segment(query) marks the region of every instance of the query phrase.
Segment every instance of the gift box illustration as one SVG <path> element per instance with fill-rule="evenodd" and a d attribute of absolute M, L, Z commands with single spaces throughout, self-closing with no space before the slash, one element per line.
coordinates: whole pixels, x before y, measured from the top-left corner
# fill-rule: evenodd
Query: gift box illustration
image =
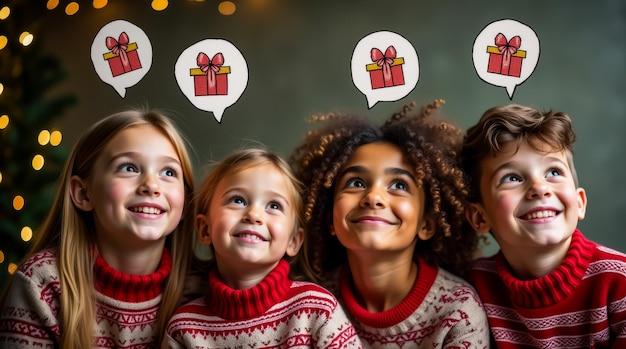
<path fill-rule="evenodd" d="M 495 46 L 488 46 L 487 51 L 489 54 L 488 67 L 487 72 L 510 76 L 519 77 L 521 76 L 522 61 L 526 56 L 526 51 L 519 49 L 521 45 L 521 38 L 518 36 L 514 36 L 509 40 L 500 32 L 495 38 Z"/>
<path fill-rule="evenodd" d="M 396 58 L 397 53 L 394 46 L 389 46 L 386 50 L 384 54 L 377 48 L 371 48 L 371 59 L 374 63 L 367 64 L 366 69 L 370 75 L 371 85 L 372 89 L 404 85 L 404 76 L 403 71 L 404 57 Z"/>
<path fill-rule="evenodd" d="M 110 52 L 103 54 L 104 59 L 108 61 L 111 72 L 114 77 L 140 68 L 142 67 L 137 51 L 138 47 L 136 43 L 129 43 L 129 36 L 123 31 L 119 36 L 118 40 L 112 37 L 107 37 L 105 43 Z"/>
<path fill-rule="evenodd" d="M 209 61 L 209 57 L 204 53 L 200 52 L 197 57 L 197 64 L 198 68 L 194 68 L 190 69 L 190 75 L 194 77 L 194 88 L 196 96 L 219 95 L 228 95 L 228 75 L 231 71 L 229 66 L 224 66 L 224 58 L 222 52 L 215 54 Z"/>

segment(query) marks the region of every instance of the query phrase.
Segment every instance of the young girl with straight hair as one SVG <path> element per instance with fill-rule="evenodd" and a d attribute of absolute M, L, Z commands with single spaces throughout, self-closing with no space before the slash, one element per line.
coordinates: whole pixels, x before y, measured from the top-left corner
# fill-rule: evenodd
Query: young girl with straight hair
<path fill-rule="evenodd" d="M 96 123 L 82 135 L 73 148 L 61 176 L 61 180 L 52 208 L 35 238 L 25 261 L 14 275 L 3 299 L 0 317 L 0 346 L 15 348 L 41 347 L 46 348 L 157 348 L 167 321 L 179 304 L 192 250 L 193 214 L 192 200 L 194 189 L 191 164 L 185 141 L 170 119 L 156 111 L 127 110 L 107 117 Z"/>

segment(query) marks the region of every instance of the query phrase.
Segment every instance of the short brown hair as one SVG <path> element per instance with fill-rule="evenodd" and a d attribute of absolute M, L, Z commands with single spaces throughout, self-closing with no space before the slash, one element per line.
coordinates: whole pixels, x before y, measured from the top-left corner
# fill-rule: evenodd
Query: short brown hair
<path fill-rule="evenodd" d="M 514 104 L 493 107 L 485 111 L 477 123 L 468 129 L 464 138 L 461 156 L 462 163 L 470 184 L 470 199 L 475 202 L 480 201 L 480 181 L 481 173 L 480 164 L 483 159 L 489 156 L 494 156 L 501 151 L 506 143 L 515 142 L 518 150 L 521 143 L 527 143 L 536 150 L 540 151 L 540 144 L 545 144 L 557 151 L 563 151 L 567 153 L 568 164 L 572 173 L 575 185 L 578 186 L 578 181 L 573 161 L 573 146 L 575 138 L 570 117 L 563 112 L 541 111 L 535 108 Z"/>

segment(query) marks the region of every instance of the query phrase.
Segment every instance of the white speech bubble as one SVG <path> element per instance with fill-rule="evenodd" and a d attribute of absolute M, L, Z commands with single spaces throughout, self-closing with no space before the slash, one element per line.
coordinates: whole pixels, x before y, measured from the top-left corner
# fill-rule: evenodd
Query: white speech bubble
<path fill-rule="evenodd" d="M 368 108 L 372 108 L 375 104 L 381 101 L 396 101 L 408 95 L 415 87 L 419 78 L 419 63 L 417 54 L 415 49 L 409 41 L 399 34 L 388 31 L 379 31 L 367 35 L 358 42 L 353 52 L 351 63 L 352 79 L 355 86 L 367 97 Z"/>
<path fill-rule="evenodd" d="M 248 69 L 246 61 L 241 52 L 229 41 L 222 39 L 204 39 L 184 50 L 178 58 L 175 65 L 175 74 L 179 87 L 183 93 L 195 107 L 201 110 L 212 112 L 216 120 L 220 123 L 225 109 L 234 104 L 244 92 L 248 81 Z M 199 55 L 205 58 L 199 60 Z"/>
<path fill-rule="evenodd" d="M 509 19 L 504 19 L 490 23 L 479 33 L 474 42 L 473 49 L 473 61 L 475 69 L 480 78 L 487 83 L 505 88 L 510 99 L 512 99 L 516 86 L 522 84 L 533 72 L 538 62 L 540 51 L 539 40 L 534 30 L 526 25 L 517 21 Z"/>
<path fill-rule="evenodd" d="M 152 62 L 152 44 L 143 30 L 130 22 L 123 20 L 115 20 L 102 27 L 94 39 L 91 48 L 91 57 L 95 71 L 102 81 L 112 86 L 121 97 L 125 97 L 126 89 L 138 83 L 150 69 Z"/>

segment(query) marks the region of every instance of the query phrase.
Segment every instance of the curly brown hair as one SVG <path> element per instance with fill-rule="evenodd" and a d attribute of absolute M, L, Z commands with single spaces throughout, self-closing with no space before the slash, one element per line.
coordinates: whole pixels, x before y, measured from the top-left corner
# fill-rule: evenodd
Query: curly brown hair
<path fill-rule="evenodd" d="M 456 160 L 461 147 L 463 132 L 453 123 L 431 117 L 434 111 L 443 104 L 443 100 L 436 100 L 416 113 L 412 111 L 414 103 L 406 106 L 381 125 L 377 125 L 362 116 L 329 114 L 313 116 L 311 122 L 324 122 L 323 126 L 308 132 L 300 145 L 296 147 L 289 160 L 298 178 L 308 189 L 304 197 L 304 218 L 306 238 L 302 251 L 300 271 L 314 281 L 323 281 L 330 271 L 347 263 L 346 249 L 330 234 L 332 222 L 334 191 L 334 179 L 359 146 L 376 142 L 388 142 L 399 147 L 408 161 L 415 167 L 417 185 L 424 188 L 426 198 L 424 214 L 433 218 L 435 233 L 429 240 L 417 242 L 413 256 L 421 256 L 429 264 L 442 267 L 460 276 L 465 276 L 478 248 L 479 238 L 465 218 L 464 212 L 468 193 L 463 173 Z"/>

